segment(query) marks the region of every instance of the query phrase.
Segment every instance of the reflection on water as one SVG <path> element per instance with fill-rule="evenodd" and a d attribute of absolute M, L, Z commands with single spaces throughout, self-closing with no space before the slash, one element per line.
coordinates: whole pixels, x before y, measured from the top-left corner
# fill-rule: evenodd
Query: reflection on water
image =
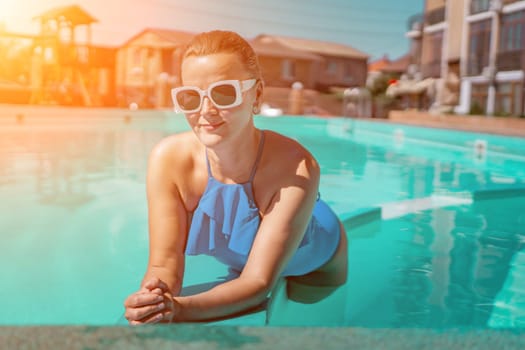
<path fill-rule="evenodd" d="M 525 213 L 521 208 L 525 208 L 525 197 L 518 196 L 505 199 L 479 200 L 472 205 L 431 210 L 384 222 L 382 230 L 376 235 L 365 239 L 357 238 L 350 245 L 350 281 L 353 275 L 359 277 L 363 261 L 358 257 L 363 254 L 373 258 L 375 250 L 389 253 L 381 258 L 382 268 L 366 280 L 364 286 L 353 286 L 364 289 L 372 286 L 381 290 L 372 291 L 376 296 L 370 297 L 367 306 L 360 305 L 365 299 L 352 299 L 353 309 L 348 317 L 348 324 L 354 326 L 379 327 L 525 327 L 525 260 L 523 256 L 523 245 L 525 241 Z M 374 271 L 376 262 L 369 260 L 370 271 Z M 381 283 L 381 279 L 387 279 L 387 283 Z"/>
<path fill-rule="evenodd" d="M 73 209 L 95 199 L 95 187 L 103 180 L 125 178 L 143 182 L 147 158 L 150 148 L 165 134 L 159 131 L 123 130 L 82 130 L 53 129 L 49 130 L 22 130 L 2 132 L 0 136 L 0 187 L 5 189 L 6 185 L 23 186 L 28 195 L 36 194 L 38 201 L 44 205 L 54 205 L 63 206 Z"/>
<path fill-rule="evenodd" d="M 9 302 L 0 315 L 0 324 L 112 323 L 122 311 L 123 296 L 137 286 L 144 267 L 147 248 L 147 225 L 144 182 L 146 164 L 149 150 L 166 133 L 160 130 L 145 130 L 129 127 L 125 128 L 33 127 L 24 127 L 0 129 L 0 228 L 1 265 L 14 267 L 4 270 L 0 282 L 0 298 Z"/>

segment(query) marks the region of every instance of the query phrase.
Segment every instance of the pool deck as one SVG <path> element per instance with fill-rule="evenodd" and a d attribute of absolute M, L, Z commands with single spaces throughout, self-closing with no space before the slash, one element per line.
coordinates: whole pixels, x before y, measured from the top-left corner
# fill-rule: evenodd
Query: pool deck
<path fill-rule="evenodd" d="M 455 115 L 433 114 L 426 112 L 409 110 L 405 111 L 390 111 L 388 119 L 383 121 L 429 127 L 450 129 L 502 135 L 518 137 L 525 137 L 525 118 L 507 117 L 478 116 L 462 115 Z"/>
<path fill-rule="evenodd" d="M 454 115 L 434 114 L 426 112 L 413 110 L 405 110 L 401 111 L 391 111 L 387 119 L 377 118 L 365 118 L 373 122 L 394 123 L 439 128 L 485 133 L 519 137 L 525 137 L 525 118 L 460 115 Z M 133 111 L 122 108 L 94 108 L 46 106 L 0 104 L 0 125 L 13 124 L 19 124 L 43 121 L 49 118 L 89 117 L 91 122 L 106 119 L 110 117 L 119 118 L 146 117 L 152 113 L 163 114 L 173 113 L 171 109 L 151 110 L 139 110 Z M 339 116 L 330 116 L 336 118 Z"/>
<path fill-rule="evenodd" d="M 427 350 L 446 349 L 450 350 L 461 349 L 522 349 L 525 344 L 525 332 L 513 330 L 462 330 L 452 329 L 444 331 L 425 329 L 375 329 L 353 328 L 285 328 L 218 326 L 209 326 L 183 324 L 173 325 L 130 327 L 101 327 L 79 326 L 57 327 L 0 327 L 0 349 L 66 349 L 70 350 L 83 349 L 226 349 L 288 349 L 321 349 L 325 350 L 338 349 L 386 349 L 401 350 L 410 349 Z"/>

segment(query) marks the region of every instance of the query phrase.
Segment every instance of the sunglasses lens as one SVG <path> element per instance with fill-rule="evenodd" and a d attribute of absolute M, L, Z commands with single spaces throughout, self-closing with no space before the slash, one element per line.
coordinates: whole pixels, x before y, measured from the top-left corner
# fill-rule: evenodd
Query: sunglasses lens
<path fill-rule="evenodd" d="M 226 107 L 232 105 L 236 100 L 236 96 L 237 92 L 234 86 L 230 84 L 224 84 L 213 87 L 210 93 L 212 99 L 217 106 Z"/>
<path fill-rule="evenodd" d="M 176 97 L 178 105 L 184 110 L 194 110 L 198 108 L 200 104 L 201 97 L 199 93 L 197 91 L 189 90 L 185 90 L 177 93 Z"/>

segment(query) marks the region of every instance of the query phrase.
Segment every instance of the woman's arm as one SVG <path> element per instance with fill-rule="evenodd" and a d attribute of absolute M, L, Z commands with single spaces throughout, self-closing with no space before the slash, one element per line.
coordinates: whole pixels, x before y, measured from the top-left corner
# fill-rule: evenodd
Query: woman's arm
<path fill-rule="evenodd" d="M 175 183 L 174 170 L 184 172 L 181 166 L 177 166 L 176 153 L 172 151 L 174 148 L 173 139 L 169 138 L 158 144 L 152 152 L 149 159 L 147 179 L 147 192 L 149 227 L 149 255 L 148 266 L 142 284 L 152 277 L 156 277 L 165 282 L 173 295 L 178 295 L 181 289 L 184 269 L 184 251 L 187 228 L 187 213 Z"/>
<path fill-rule="evenodd" d="M 317 195 L 319 176 L 319 168 L 312 156 L 303 154 L 292 169 L 281 164 L 274 164 L 276 168 L 285 167 L 285 174 L 280 174 L 279 185 L 275 191 L 269 207 L 263 215 L 260 227 L 258 231 L 246 265 L 239 277 L 215 287 L 208 291 L 191 296 L 175 297 L 173 320 L 178 322 L 204 320 L 231 315 L 258 305 L 263 302 L 275 284 L 286 265 L 297 249 L 303 236 L 309 221 Z M 291 162 L 288 157 L 285 162 Z"/>
<path fill-rule="evenodd" d="M 149 216 L 149 259 L 147 269 L 139 290 L 128 297 L 124 302 L 126 319 L 132 324 L 154 323 L 170 319 L 166 317 L 166 308 L 173 308 L 173 295 L 178 295 L 181 288 L 184 269 L 184 249 L 186 237 L 187 214 L 176 185 L 173 170 L 184 170 L 175 159 L 176 155 L 171 150 L 179 148 L 173 146 L 171 138 L 160 142 L 152 152 L 149 159 L 147 181 L 147 193 Z"/>

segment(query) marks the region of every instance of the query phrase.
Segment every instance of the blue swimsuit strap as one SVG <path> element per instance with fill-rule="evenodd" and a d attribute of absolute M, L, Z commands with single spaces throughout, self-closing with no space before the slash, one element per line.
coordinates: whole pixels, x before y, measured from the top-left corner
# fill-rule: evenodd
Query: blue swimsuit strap
<path fill-rule="evenodd" d="M 254 179 L 257 167 L 261 157 L 262 156 L 265 134 L 263 130 L 259 130 L 261 131 L 261 136 L 260 141 L 258 147 L 258 152 L 253 166 L 251 172 L 248 182 L 248 183 L 252 183 L 253 179 Z M 207 148 L 206 150 L 206 160 L 208 175 L 211 178 L 213 178 L 209 161 L 208 157 Z"/>

